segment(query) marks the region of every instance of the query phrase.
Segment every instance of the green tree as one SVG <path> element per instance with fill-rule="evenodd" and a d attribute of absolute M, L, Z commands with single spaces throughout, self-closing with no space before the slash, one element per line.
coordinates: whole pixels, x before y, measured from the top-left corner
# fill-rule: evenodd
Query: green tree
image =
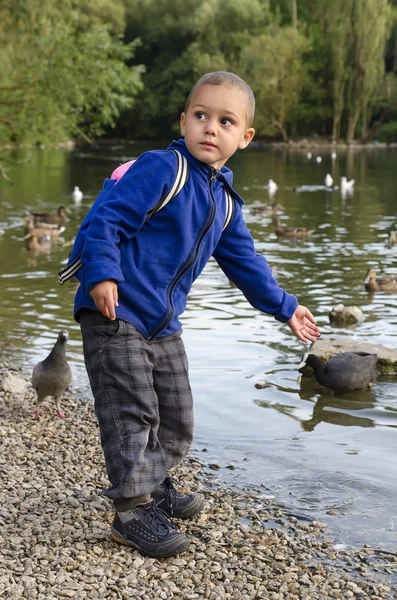
<path fill-rule="evenodd" d="M 39 5 L 35 0 L 16 0 L 16 7 L 2 7 L 0 30 L 0 77 L 2 82 L 0 90 L 0 140 L 13 140 L 18 142 L 51 143 L 101 134 L 105 126 L 114 126 L 120 111 L 132 106 L 135 95 L 141 87 L 141 65 L 129 68 L 126 63 L 133 58 L 138 41 L 125 45 L 119 37 L 111 34 L 106 26 L 98 25 L 82 29 L 78 13 L 73 2 L 66 0 L 61 4 L 44 3 Z"/>
<path fill-rule="evenodd" d="M 346 140 L 349 144 L 354 138 L 358 121 L 361 113 L 365 116 L 364 123 L 366 132 L 368 105 L 373 99 L 385 75 L 385 67 L 384 60 L 386 43 L 390 28 L 391 7 L 388 0 L 353 0 L 351 16 L 352 44 L 352 67 L 347 89 L 347 98 L 348 118 Z"/>
<path fill-rule="evenodd" d="M 363 133 L 366 132 L 369 115 L 369 108 L 385 75 L 385 50 L 390 26 L 391 8 L 388 0 L 334 0 L 333 4 L 326 1 L 323 5 L 326 25 L 325 33 L 329 41 L 332 60 L 332 70 L 334 114 L 332 137 L 338 139 L 341 132 L 341 122 L 344 111 L 347 119 L 347 129 L 346 138 L 349 143 L 354 139 L 359 117 L 363 114 Z"/>
<path fill-rule="evenodd" d="M 343 112 L 345 108 L 346 92 L 347 83 L 351 76 L 352 67 L 351 62 L 351 44 L 352 0 L 335 0 L 331 5 L 321 0 L 324 13 L 325 23 L 325 33 L 329 42 L 332 72 L 331 74 L 332 80 L 333 114 L 332 139 L 336 140 L 339 139 L 341 132 L 341 123 Z"/>
<path fill-rule="evenodd" d="M 389 119 L 393 124 L 394 132 L 397 128 L 397 79 L 392 71 L 386 75 L 377 92 L 377 94 L 374 100 L 373 112 L 376 116 L 373 120 L 368 136 L 371 139 L 378 138 L 381 128 Z"/>
<path fill-rule="evenodd" d="M 74 0 L 74 10 L 75 15 L 78 20 L 79 26 L 82 30 L 87 30 L 97 26 L 106 25 L 111 32 L 123 35 L 126 27 L 126 10 L 124 0 L 112 0 L 110 3 L 109 0 Z"/>
<path fill-rule="evenodd" d="M 258 134 L 281 134 L 284 140 L 288 139 L 288 126 L 293 120 L 294 114 L 297 109 L 302 89 L 307 78 L 307 72 L 302 60 L 303 53 L 309 49 L 309 41 L 293 27 L 277 28 L 275 33 L 267 33 L 252 39 L 251 43 L 242 51 L 241 60 L 241 69 L 245 74 L 247 80 L 251 81 L 256 98 L 257 107 L 255 125 Z"/>
<path fill-rule="evenodd" d="M 138 51 L 136 59 L 146 64 L 147 70 L 143 77 L 144 87 L 138 98 L 134 109 L 123 117 L 123 131 L 146 137 L 170 136 L 170 132 L 178 132 L 179 113 L 183 110 L 185 100 L 192 86 L 198 78 L 206 72 L 221 69 L 238 71 L 241 52 L 250 42 L 253 36 L 260 35 L 269 24 L 270 14 L 267 0 L 231 0 L 226 3 L 222 0 L 127 0 L 127 36 L 129 40 L 139 35 L 142 40 L 142 46 Z"/>

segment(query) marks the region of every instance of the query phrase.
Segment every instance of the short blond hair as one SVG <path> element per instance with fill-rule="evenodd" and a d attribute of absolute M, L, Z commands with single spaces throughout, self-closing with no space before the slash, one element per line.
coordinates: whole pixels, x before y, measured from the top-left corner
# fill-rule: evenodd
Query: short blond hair
<path fill-rule="evenodd" d="M 236 88 L 243 92 L 247 98 L 247 109 L 246 116 L 247 126 L 251 127 L 253 123 L 255 112 L 255 98 L 251 88 L 244 80 L 237 75 L 231 72 L 221 71 L 217 71 L 208 73 L 201 77 L 192 88 L 185 104 L 185 114 L 187 111 L 194 93 L 201 87 L 205 85 L 223 85 L 227 87 Z"/>

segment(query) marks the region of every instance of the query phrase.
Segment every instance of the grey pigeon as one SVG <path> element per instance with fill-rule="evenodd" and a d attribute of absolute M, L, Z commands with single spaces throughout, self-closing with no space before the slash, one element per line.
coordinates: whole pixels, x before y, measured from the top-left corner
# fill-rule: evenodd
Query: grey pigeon
<path fill-rule="evenodd" d="M 54 397 L 57 409 L 57 416 L 60 418 L 65 418 L 60 409 L 61 400 L 64 393 L 68 388 L 72 381 L 72 371 L 66 359 L 65 351 L 66 343 L 69 337 L 68 331 L 62 329 L 58 335 L 57 341 L 47 358 L 40 362 L 34 367 L 32 375 L 32 386 L 37 392 L 37 406 L 34 413 L 40 415 L 39 406 L 48 396 Z"/>

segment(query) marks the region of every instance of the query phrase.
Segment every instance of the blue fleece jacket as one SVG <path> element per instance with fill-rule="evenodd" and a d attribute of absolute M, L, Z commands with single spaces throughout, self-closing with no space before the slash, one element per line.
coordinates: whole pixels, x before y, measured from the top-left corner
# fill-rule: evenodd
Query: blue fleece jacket
<path fill-rule="evenodd" d="M 210 257 L 214 257 L 226 275 L 244 294 L 251 305 L 284 323 L 291 318 L 298 304 L 297 299 L 279 287 L 265 258 L 256 253 L 253 239 L 246 226 L 241 209 L 244 200 L 232 189 L 232 173 L 227 167 L 217 170 L 197 160 L 189 153 L 183 140 L 171 143 L 168 150 L 149 151 L 143 154 L 101 201 L 94 204 L 86 232 L 82 256 L 81 282 L 75 298 L 75 317 L 78 322 L 81 308 L 96 308 L 89 292 L 95 285 L 110 278 L 118 284 L 119 305 L 116 310 L 117 317 L 133 324 L 145 338 L 151 339 L 172 334 L 181 327 L 179 316 L 185 311 L 187 296 L 195 279 L 199 276 Z M 169 150 L 173 148 L 179 150 L 188 160 L 190 171 L 188 179 L 181 191 L 162 210 L 155 214 L 145 223 L 145 214 L 158 203 L 159 199 L 167 195 L 175 180 L 177 165 L 175 153 Z M 226 213 L 225 186 L 232 195 L 234 204 L 234 218 L 222 233 Z"/>

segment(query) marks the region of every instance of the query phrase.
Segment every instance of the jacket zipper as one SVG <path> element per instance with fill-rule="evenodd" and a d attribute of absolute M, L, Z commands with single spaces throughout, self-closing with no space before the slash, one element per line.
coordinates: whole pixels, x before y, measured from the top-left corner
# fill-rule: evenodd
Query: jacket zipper
<path fill-rule="evenodd" d="M 148 338 L 150 340 L 154 339 L 169 323 L 171 321 L 173 313 L 173 308 L 172 297 L 175 288 L 183 277 L 190 269 L 193 265 L 197 256 L 202 242 L 210 228 L 214 219 L 215 213 L 215 202 L 212 189 L 212 184 L 217 178 L 217 170 L 211 166 L 209 181 L 209 189 L 211 201 L 211 211 L 206 225 L 202 232 L 194 251 L 188 263 L 186 263 L 181 272 L 177 275 L 169 288 L 168 295 L 168 302 L 170 307 L 163 321 L 151 334 Z"/>

